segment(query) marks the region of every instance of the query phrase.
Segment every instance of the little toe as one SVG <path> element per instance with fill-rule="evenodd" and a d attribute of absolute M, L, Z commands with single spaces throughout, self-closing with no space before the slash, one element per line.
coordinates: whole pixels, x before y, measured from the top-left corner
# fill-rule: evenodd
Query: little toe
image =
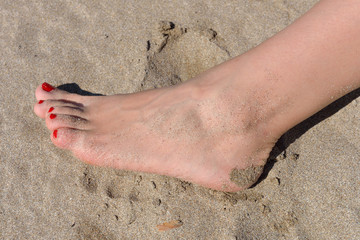
<path fill-rule="evenodd" d="M 78 102 L 81 98 L 81 95 L 70 93 L 57 88 L 45 82 L 44 83 L 38 86 L 35 93 L 36 97 L 36 98 L 39 102 L 41 100 L 56 99 L 60 99 Z"/>
<path fill-rule="evenodd" d="M 69 128 L 81 130 L 86 130 L 90 129 L 89 122 L 85 119 L 78 116 L 68 115 L 64 114 L 60 114 L 48 113 L 46 117 L 46 122 L 47 128 L 53 131 L 54 130 L 60 128 Z"/>

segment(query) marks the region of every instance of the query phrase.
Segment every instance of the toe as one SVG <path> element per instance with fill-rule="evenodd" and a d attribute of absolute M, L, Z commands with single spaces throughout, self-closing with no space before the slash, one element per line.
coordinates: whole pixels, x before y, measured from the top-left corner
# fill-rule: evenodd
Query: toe
<path fill-rule="evenodd" d="M 67 128 L 60 128 L 53 131 L 52 132 L 51 139 L 54 144 L 58 147 L 63 149 L 67 149 L 71 151 L 76 151 L 76 149 L 82 148 L 82 145 L 85 134 L 84 131 L 80 130 L 73 129 Z"/>
<path fill-rule="evenodd" d="M 62 149 L 66 149 L 71 151 L 74 155 L 82 161 L 89 164 L 96 165 L 102 165 L 100 160 L 99 162 L 93 161 L 93 157 L 88 153 L 91 153 L 88 142 L 89 142 L 89 132 L 87 131 L 75 129 L 67 128 L 60 128 L 52 131 L 51 138 L 54 145 Z"/>
<path fill-rule="evenodd" d="M 34 111 L 39 117 L 44 119 L 46 116 L 48 112 L 50 112 L 54 111 L 54 113 L 61 114 L 65 114 L 78 116 L 84 118 L 86 117 L 85 114 L 83 105 L 78 103 L 64 100 L 55 100 L 50 99 L 46 100 L 41 100 L 37 102 L 34 106 Z"/>
<path fill-rule="evenodd" d="M 44 100 L 39 100 L 34 106 L 33 111 L 34 109 L 35 114 L 39 117 L 43 119 L 45 118 L 47 109 L 46 104 Z"/>
<path fill-rule="evenodd" d="M 55 106 L 51 106 L 47 111 L 47 113 L 57 114 L 68 115 L 79 117 L 85 119 L 86 119 L 86 116 L 84 111 L 82 108 L 71 106 L 65 106 L 61 105 L 59 106 L 53 105 Z"/>
<path fill-rule="evenodd" d="M 45 82 L 44 83 L 38 86 L 35 93 L 36 97 L 36 98 L 39 102 L 41 100 L 56 99 L 60 99 L 78 102 L 81 98 L 81 96 L 77 94 L 68 93 L 68 92 L 61 90 Z"/>
<path fill-rule="evenodd" d="M 60 128 L 69 128 L 81 130 L 86 130 L 90 129 L 89 122 L 85 119 L 78 116 L 69 115 L 65 114 L 56 114 L 51 112 L 47 114 L 46 118 L 46 122 L 47 128 L 53 131 L 54 130 Z"/>

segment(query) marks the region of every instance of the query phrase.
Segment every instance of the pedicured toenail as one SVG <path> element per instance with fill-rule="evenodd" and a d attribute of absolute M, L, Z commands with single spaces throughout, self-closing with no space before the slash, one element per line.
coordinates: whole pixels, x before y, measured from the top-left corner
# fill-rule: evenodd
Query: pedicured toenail
<path fill-rule="evenodd" d="M 54 109 L 52 106 L 48 111 L 49 113 L 53 111 Z"/>
<path fill-rule="evenodd" d="M 41 104 L 45 101 L 43 100 L 41 100 L 37 103 L 40 104 Z"/>
<path fill-rule="evenodd" d="M 57 134 L 58 130 L 54 130 L 53 133 L 53 137 L 56 138 L 57 138 Z"/>
<path fill-rule="evenodd" d="M 56 118 L 56 115 L 54 114 L 50 114 L 50 119 L 52 119 Z"/>
<path fill-rule="evenodd" d="M 49 84 L 45 82 L 42 84 L 42 89 L 45 91 L 49 92 L 55 89 L 54 87 Z"/>

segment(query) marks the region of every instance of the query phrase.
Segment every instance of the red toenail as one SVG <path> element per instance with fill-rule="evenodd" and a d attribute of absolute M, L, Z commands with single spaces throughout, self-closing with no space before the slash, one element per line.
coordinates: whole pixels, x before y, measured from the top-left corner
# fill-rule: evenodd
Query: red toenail
<path fill-rule="evenodd" d="M 50 114 L 50 119 L 52 119 L 56 118 L 56 115 L 54 114 Z"/>
<path fill-rule="evenodd" d="M 37 103 L 40 104 L 41 104 L 45 101 L 43 100 L 41 100 Z"/>
<path fill-rule="evenodd" d="M 58 130 L 54 130 L 53 135 L 54 138 L 57 138 L 57 134 Z"/>
<path fill-rule="evenodd" d="M 45 82 L 42 84 L 42 89 L 48 92 L 49 92 L 55 89 L 54 87 L 49 84 Z"/>
<path fill-rule="evenodd" d="M 53 111 L 54 109 L 52 106 L 48 111 L 49 113 Z"/>

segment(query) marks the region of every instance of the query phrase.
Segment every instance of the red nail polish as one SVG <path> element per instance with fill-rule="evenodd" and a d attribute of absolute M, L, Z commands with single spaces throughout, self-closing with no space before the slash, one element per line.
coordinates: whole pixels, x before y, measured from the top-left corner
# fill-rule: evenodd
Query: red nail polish
<path fill-rule="evenodd" d="M 58 130 L 54 130 L 53 133 L 53 137 L 56 138 L 57 138 L 57 134 Z"/>
<path fill-rule="evenodd" d="M 56 115 L 54 114 L 50 114 L 50 119 L 52 119 L 56 118 Z"/>
<path fill-rule="evenodd" d="M 38 104 L 42 104 L 44 101 L 45 100 L 39 100 Z"/>
<path fill-rule="evenodd" d="M 42 84 L 42 89 L 45 91 L 49 92 L 55 89 L 54 87 L 49 84 L 45 82 Z"/>
<path fill-rule="evenodd" d="M 54 109 L 52 106 L 48 111 L 49 113 L 53 111 Z M 51 117 L 51 116 L 50 115 L 50 117 Z"/>

